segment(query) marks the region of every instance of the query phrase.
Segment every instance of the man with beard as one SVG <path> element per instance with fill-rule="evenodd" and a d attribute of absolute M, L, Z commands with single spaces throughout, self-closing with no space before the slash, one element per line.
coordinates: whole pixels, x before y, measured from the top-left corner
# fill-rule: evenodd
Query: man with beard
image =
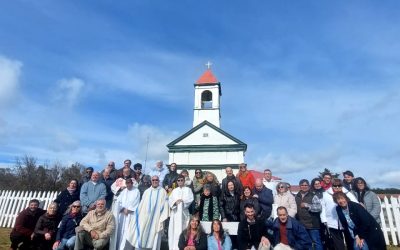
<path fill-rule="evenodd" d="M 254 206 L 251 204 L 246 204 L 245 209 L 245 218 L 239 223 L 238 230 L 238 238 L 239 250 L 245 250 L 254 248 L 255 249 L 259 249 L 260 244 L 265 249 L 269 249 L 271 245 L 269 238 L 268 240 L 267 228 L 263 220 L 257 219 L 256 216 Z"/>
<path fill-rule="evenodd" d="M 91 210 L 82 220 L 76 230 L 77 235 L 74 250 L 78 250 L 87 249 L 86 246 L 92 247 L 95 249 L 103 249 L 108 243 L 111 235 L 115 227 L 115 222 L 113 214 L 107 210 L 106 205 L 106 201 L 104 198 L 96 201 L 95 210 Z"/>
<path fill-rule="evenodd" d="M 33 237 L 34 237 L 34 232 L 35 226 L 38 220 L 45 212 L 43 209 L 39 208 L 39 202 L 36 198 L 29 201 L 29 206 L 25 209 L 19 213 L 16 219 L 15 225 L 10 235 L 11 244 L 10 249 L 18 249 L 18 245 L 22 242 L 22 244 L 19 249 L 27 249 L 31 246 Z"/>

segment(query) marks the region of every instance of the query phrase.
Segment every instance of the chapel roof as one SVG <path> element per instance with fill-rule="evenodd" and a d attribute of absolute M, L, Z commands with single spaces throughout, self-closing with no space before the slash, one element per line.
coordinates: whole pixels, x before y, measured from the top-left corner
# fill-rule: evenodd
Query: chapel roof
<path fill-rule="evenodd" d="M 196 84 L 218 84 L 219 82 L 215 76 L 213 74 L 211 70 L 212 69 L 207 69 L 203 74 L 196 82 Z"/>

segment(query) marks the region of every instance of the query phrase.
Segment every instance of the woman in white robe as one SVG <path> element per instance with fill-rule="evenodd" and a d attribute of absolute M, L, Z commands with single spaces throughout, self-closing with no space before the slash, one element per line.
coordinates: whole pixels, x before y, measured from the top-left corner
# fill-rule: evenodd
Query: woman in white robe
<path fill-rule="evenodd" d="M 134 249 L 127 240 L 127 232 L 129 229 L 128 225 L 133 224 L 136 217 L 135 213 L 139 204 L 140 200 L 140 193 L 138 189 L 134 186 L 132 178 L 125 181 L 126 187 L 120 194 L 115 202 L 113 212 L 115 219 L 116 224 L 114 234 L 110 243 L 110 250 L 123 250 Z"/>
<path fill-rule="evenodd" d="M 187 226 L 189 222 L 190 218 L 189 208 L 194 199 L 193 193 L 191 189 L 185 186 L 185 177 L 179 174 L 177 181 L 178 187 L 173 190 L 170 195 L 168 201 L 171 211 L 168 232 L 168 241 L 170 250 L 179 250 L 178 245 L 180 235 Z"/>

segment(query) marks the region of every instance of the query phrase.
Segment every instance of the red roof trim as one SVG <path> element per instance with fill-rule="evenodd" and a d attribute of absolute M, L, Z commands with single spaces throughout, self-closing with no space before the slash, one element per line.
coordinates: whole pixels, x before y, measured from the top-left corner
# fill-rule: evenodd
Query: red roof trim
<path fill-rule="evenodd" d="M 204 73 L 196 82 L 196 84 L 216 84 L 220 82 L 216 78 L 211 71 L 211 69 L 207 69 Z"/>

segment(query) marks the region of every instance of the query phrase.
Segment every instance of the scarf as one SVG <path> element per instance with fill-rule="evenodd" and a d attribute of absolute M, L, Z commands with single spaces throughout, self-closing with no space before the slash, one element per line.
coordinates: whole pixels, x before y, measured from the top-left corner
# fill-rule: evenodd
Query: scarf
<path fill-rule="evenodd" d="M 207 196 L 202 195 L 200 201 L 200 207 L 199 205 L 200 210 L 199 213 L 201 221 L 203 219 L 203 215 L 204 207 L 205 200 L 208 200 L 209 204 L 208 209 L 207 207 L 208 216 L 208 220 L 211 221 L 213 220 L 213 212 L 214 208 L 213 203 L 213 196 L 210 194 L 211 195 Z"/>
<path fill-rule="evenodd" d="M 70 195 L 72 195 L 76 190 L 76 188 L 73 188 L 67 187 L 67 189 Z"/>
<path fill-rule="evenodd" d="M 365 204 L 364 203 L 365 190 L 362 191 L 358 190 L 357 193 L 357 198 L 358 202 Z"/>

